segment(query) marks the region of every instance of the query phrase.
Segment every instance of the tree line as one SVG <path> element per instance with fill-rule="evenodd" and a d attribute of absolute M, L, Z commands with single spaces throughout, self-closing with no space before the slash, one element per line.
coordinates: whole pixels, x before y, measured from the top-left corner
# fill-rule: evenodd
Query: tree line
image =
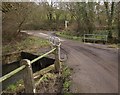
<path fill-rule="evenodd" d="M 118 39 L 120 39 L 120 2 L 74 2 L 51 2 L 50 4 L 47 2 L 2 2 L 1 11 L 2 9 L 2 25 L 3 37 L 5 38 L 9 36 L 11 38 L 10 36 L 14 36 L 19 35 L 19 34 L 22 29 L 41 30 L 39 29 L 46 30 L 55 30 L 59 31 L 63 30 L 68 31 L 68 34 L 74 35 L 81 36 L 85 33 L 94 33 L 94 31 L 100 30 L 105 31 L 103 30 L 107 30 L 109 40 L 115 37 Z M 66 20 L 69 21 L 68 26 L 68 27 L 66 30 L 64 24 Z"/>

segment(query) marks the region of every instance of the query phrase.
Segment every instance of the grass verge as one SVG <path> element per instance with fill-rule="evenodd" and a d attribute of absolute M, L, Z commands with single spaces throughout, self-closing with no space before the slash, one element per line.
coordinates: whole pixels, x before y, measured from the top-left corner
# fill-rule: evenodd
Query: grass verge
<path fill-rule="evenodd" d="M 71 77 L 70 79 L 71 75 L 72 69 L 71 69 L 67 66 L 65 64 L 63 65 L 62 66 L 62 73 L 63 85 L 62 92 L 65 93 L 69 93 L 70 91 L 71 81 Z"/>
<path fill-rule="evenodd" d="M 110 48 L 119 48 L 119 44 L 111 44 L 106 47 Z"/>
<path fill-rule="evenodd" d="M 64 64 L 62 64 L 61 74 L 59 76 L 59 74 L 54 72 L 54 70 L 52 70 L 48 72 L 42 76 L 36 79 L 35 78 L 35 83 L 39 81 L 41 82 L 36 86 L 36 89 L 37 93 L 47 93 L 45 92 L 50 93 L 62 93 L 60 92 L 65 93 L 69 93 L 71 84 L 71 78 L 70 80 L 71 72 L 72 70 L 67 66 Z M 23 80 L 21 80 L 17 82 L 8 86 L 7 89 L 4 90 L 3 93 L 15 93 L 17 94 L 24 93 L 25 90 Z"/>
<path fill-rule="evenodd" d="M 75 36 L 67 35 L 61 32 L 56 32 L 56 35 L 61 37 L 69 39 L 82 41 L 82 38 L 80 37 Z"/>
<path fill-rule="evenodd" d="M 13 43 L 15 44 L 12 43 L 8 43 L 10 44 L 4 45 L 2 46 L 2 50 L 3 54 L 14 52 L 18 52 L 24 50 L 30 50 L 38 48 L 45 47 L 50 45 L 48 41 L 40 38 L 38 37 L 33 36 L 29 36 L 27 37 L 23 40 L 19 42 L 17 41 Z"/>
<path fill-rule="evenodd" d="M 18 93 L 19 91 L 23 91 L 24 89 L 24 84 L 22 79 L 20 80 L 15 83 L 8 86 L 2 93 Z"/>

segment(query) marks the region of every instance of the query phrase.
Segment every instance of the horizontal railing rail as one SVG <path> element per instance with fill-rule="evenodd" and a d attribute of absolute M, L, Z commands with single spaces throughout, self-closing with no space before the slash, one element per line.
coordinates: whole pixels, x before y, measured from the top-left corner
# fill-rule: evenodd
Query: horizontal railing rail
<path fill-rule="evenodd" d="M 30 62 L 31 64 L 35 62 L 49 54 L 55 51 L 56 49 L 57 48 L 53 48 L 53 49 L 46 53 L 34 59 Z"/>
<path fill-rule="evenodd" d="M 52 54 L 50 53 L 54 52 L 55 58 L 54 66 L 55 70 L 55 72 L 58 72 L 59 74 L 61 66 L 60 65 L 60 44 L 61 46 L 60 39 L 57 37 L 50 37 L 49 42 L 50 40 L 50 44 L 51 42 L 53 46 L 51 50 L 44 54 L 36 58 L 31 61 L 27 59 L 22 59 L 20 62 L 21 66 L 16 69 L 5 75 L 0 78 L 0 83 L 11 77 L 17 73 L 24 69 L 25 70 L 23 75 L 23 79 L 25 88 L 25 92 L 28 93 L 35 93 L 36 91 L 35 83 L 33 73 L 31 64 L 32 64 L 42 58 L 49 54 Z"/>
<path fill-rule="evenodd" d="M 0 78 L 0 82 L 1 82 L 7 79 L 17 73 L 25 68 L 25 65 L 22 66 L 14 70 Z"/>
<path fill-rule="evenodd" d="M 86 39 L 87 40 L 93 40 L 94 42 L 100 40 L 100 41 L 104 41 L 107 42 L 107 39 L 108 35 L 104 35 L 96 34 L 84 34 L 84 43 Z"/>
<path fill-rule="evenodd" d="M 25 65 L 22 66 L 14 70 L 0 78 L 0 82 L 1 82 L 7 79 L 17 73 L 25 68 Z M 53 49 L 46 53 L 36 58 L 29 62 L 31 63 L 31 64 L 42 58 L 51 53 L 55 51 L 56 48 L 53 48 Z"/>

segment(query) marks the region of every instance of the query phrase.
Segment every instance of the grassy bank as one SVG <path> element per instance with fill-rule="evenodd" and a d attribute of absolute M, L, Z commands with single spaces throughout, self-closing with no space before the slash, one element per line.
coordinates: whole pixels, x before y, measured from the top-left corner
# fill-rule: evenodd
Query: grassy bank
<path fill-rule="evenodd" d="M 31 36 L 27 36 L 26 38 L 20 41 L 15 41 L 14 43 L 10 43 L 6 45 L 4 45 L 2 46 L 2 50 L 3 54 L 14 52 L 18 52 L 24 50 L 32 50 L 43 47 L 46 47 L 50 45 L 48 41 L 40 38 L 39 37 Z"/>
<path fill-rule="evenodd" d="M 62 32 L 56 32 L 56 35 L 61 37 L 74 40 L 78 40 L 82 41 L 82 38 L 80 37 L 68 35 Z"/>
<path fill-rule="evenodd" d="M 119 44 L 112 44 L 108 45 L 108 48 L 119 48 L 120 46 Z"/>
<path fill-rule="evenodd" d="M 54 72 L 54 69 L 51 70 L 43 75 L 42 75 L 36 79 L 35 78 L 35 82 L 36 84 L 39 80 L 39 83 L 36 87 L 36 92 L 39 93 L 47 93 L 45 92 L 50 93 L 60 93 L 60 92 L 64 93 L 68 93 L 70 92 L 71 80 L 70 78 L 71 74 L 71 69 L 69 67 L 62 63 L 62 67 L 60 76 L 59 74 Z M 25 92 L 25 88 L 24 85 L 23 80 L 19 80 L 19 81 L 15 83 L 8 86 L 3 92 L 4 93 L 12 93 L 16 94 L 23 93 Z"/>
<path fill-rule="evenodd" d="M 65 64 L 63 65 L 62 66 L 62 82 L 63 80 L 62 91 L 64 93 L 69 93 L 70 92 L 71 80 L 70 75 L 71 77 L 72 69 L 65 65 Z"/>
<path fill-rule="evenodd" d="M 71 34 L 69 34 L 66 32 L 56 32 L 56 35 L 67 39 L 76 40 L 83 42 L 83 37 L 71 36 Z M 98 35 L 95 36 L 96 39 L 100 39 L 94 43 L 100 44 L 104 44 L 103 41 L 103 39 L 106 40 L 106 37 L 101 35 L 107 35 L 107 32 L 105 31 L 101 31 L 103 32 L 99 31 L 101 33 L 98 33 L 98 31 L 96 32 L 93 33 Z M 111 48 L 120 48 L 120 44 L 118 43 L 119 44 L 115 44 L 118 42 L 114 43 L 110 43 L 109 42 L 105 43 L 109 46 L 106 47 Z M 90 37 L 86 37 L 89 38 L 94 38 L 94 36 L 88 36 Z M 91 43 L 95 42 L 93 40 L 91 41 L 92 40 L 88 41 L 89 42 L 93 42 Z"/>

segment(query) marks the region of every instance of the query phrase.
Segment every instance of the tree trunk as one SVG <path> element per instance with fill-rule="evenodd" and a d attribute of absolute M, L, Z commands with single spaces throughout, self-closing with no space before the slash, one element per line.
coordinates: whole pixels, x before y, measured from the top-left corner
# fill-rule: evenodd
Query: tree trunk
<path fill-rule="evenodd" d="M 108 31 L 109 29 L 108 35 L 108 39 L 110 39 L 111 41 L 112 37 L 112 22 L 114 10 L 114 2 L 112 2 L 110 11 L 109 8 L 108 2 L 104 2 L 105 8 L 106 8 L 106 12 L 108 20 Z"/>

